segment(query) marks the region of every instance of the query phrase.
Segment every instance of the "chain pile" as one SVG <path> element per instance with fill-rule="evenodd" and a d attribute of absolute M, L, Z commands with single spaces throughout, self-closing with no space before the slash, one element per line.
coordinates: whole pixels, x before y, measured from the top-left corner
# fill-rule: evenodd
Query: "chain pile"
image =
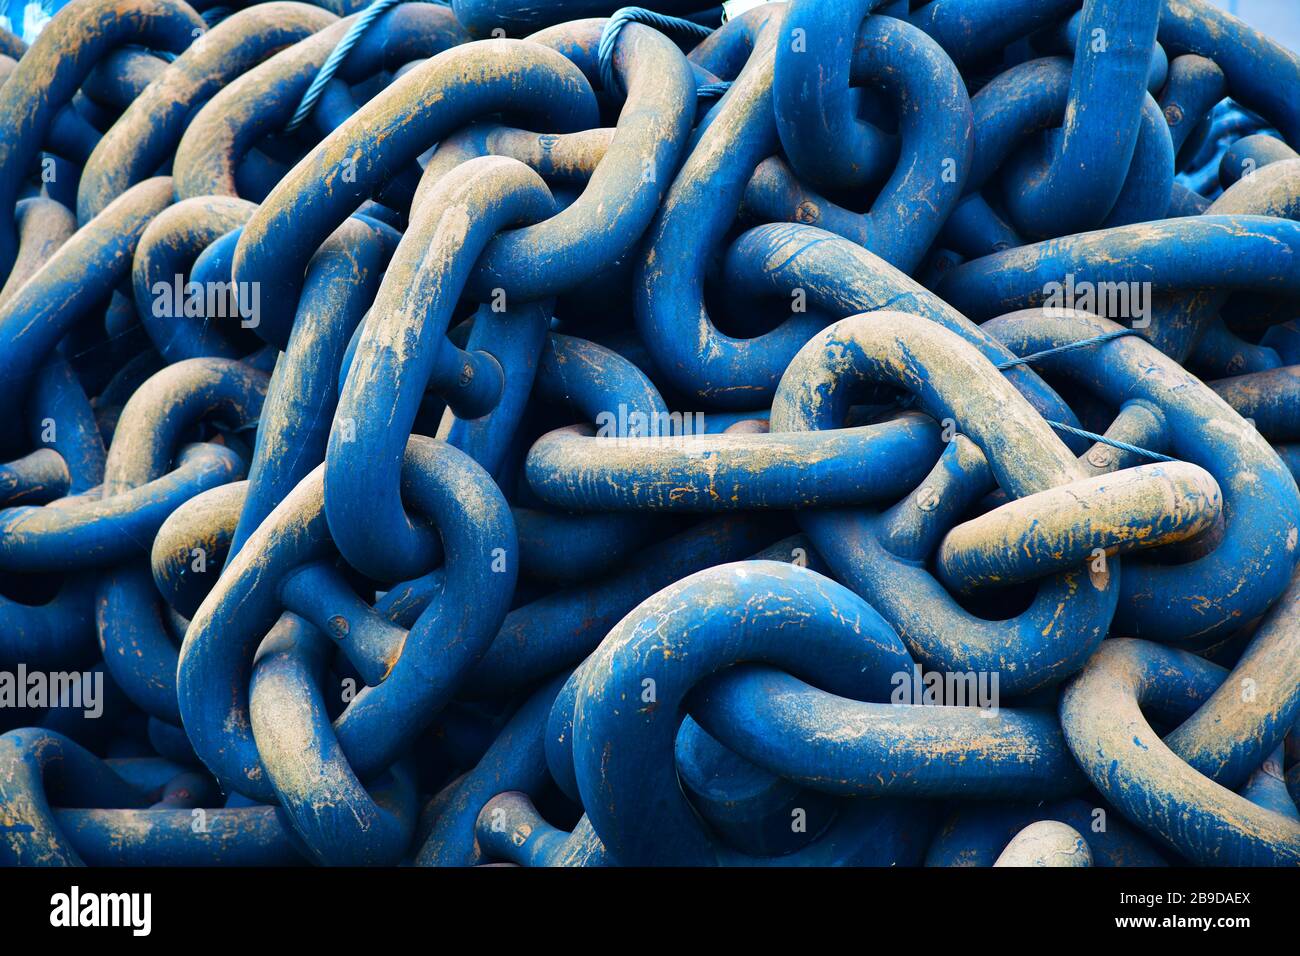
<path fill-rule="evenodd" d="M 234 10 L 180 0 L 72 0 L 30 46 L 0 31 L 0 858 L 6 864 L 834 865 L 1268 865 L 1300 863 L 1300 491 L 1300 57 L 1202 0 L 805 0 L 743 4 L 664 0 L 651 12 L 602 0 L 262 3 Z"/>

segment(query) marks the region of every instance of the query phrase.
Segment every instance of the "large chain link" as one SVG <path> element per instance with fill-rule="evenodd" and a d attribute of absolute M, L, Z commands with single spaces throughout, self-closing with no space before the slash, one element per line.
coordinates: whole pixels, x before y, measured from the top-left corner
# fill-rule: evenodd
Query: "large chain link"
<path fill-rule="evenodd" d="M 1300 57 L 1201 0 L 823 0 L 730 4 L 722 24 L 707 0 L 664 0 L 649 11 L 600 0 L 252 4 L 235 12 L 176 0 L 72 0 L 30 45 L 0 30 L 0 862 L 11 864 L 1114 865 L 1300 863 L 1300 490 Z"/>

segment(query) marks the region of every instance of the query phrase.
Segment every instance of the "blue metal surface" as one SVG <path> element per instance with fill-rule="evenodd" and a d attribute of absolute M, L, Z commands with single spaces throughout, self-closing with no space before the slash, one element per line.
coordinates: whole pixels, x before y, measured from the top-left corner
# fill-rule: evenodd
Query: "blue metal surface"
<path fill-rule="evenodd" d="M 399 2 L 273 0 L 232 9 L 177 0 L 72 0 L 38 30 L 0 30 L 0 857 L 5 865 L 1035 866 L 1290 865 L 1300 864 L 1300 314 L 1300 55 L 1256 0 L 1229 15 L 1208 0 L 789 0 L 722 15 L 710 0 L 663 0 L 644 10 L 602 0 Z"/>

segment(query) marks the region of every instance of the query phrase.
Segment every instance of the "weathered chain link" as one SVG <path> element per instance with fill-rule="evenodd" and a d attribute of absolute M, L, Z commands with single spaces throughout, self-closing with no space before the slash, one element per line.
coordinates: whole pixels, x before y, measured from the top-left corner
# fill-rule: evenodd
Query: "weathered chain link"
<path fill-rule="evenodd" d="M 1300 863 L 1300 314 L 1300 56 L 1201 0 L 795 0 L 737 5 L 678 0 L 622 9 L 610 0 L 260 3 L 235 10 L 180 0 L 72 0 L 30 44 L 0 30 L 0 863 L 12 864 L 831 865 L 1268 865 Z"/>

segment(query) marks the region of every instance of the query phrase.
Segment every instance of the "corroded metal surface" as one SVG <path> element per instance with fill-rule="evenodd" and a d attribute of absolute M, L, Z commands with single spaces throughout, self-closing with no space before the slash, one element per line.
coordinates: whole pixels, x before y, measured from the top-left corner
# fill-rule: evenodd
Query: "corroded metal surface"
<path fill-rule="evenodd" d="M 1300 864 L 1300 132 L 1300 57 L 1201 0 L 793 0 L 753 5 L 723 22 L 707 0 L 665 0 L 649 12 L 602 0 L 458 0 L 363 9 L 355 0 L 257 2 L 226 13 L 173 0 L 71 0 L 30 47 L 0 30 L 0 863 L 10 865 L 1115 866 Z"/>

